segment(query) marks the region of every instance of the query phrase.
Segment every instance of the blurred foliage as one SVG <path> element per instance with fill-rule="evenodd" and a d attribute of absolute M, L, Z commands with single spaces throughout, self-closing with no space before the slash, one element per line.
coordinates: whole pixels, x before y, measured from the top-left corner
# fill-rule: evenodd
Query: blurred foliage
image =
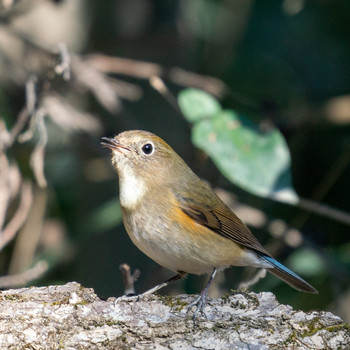
<path fill-rule="evenodd" d="M 233 183 L 254 194 L 277 199 L 290 203 L 297 203 L 297 196 L 292 186 L 291 180 L 290 159 L 289 151 L 284 139 L 278 130 L 262 130 L 245 118 L 232 110 L 222 110 L 218 102 L 211 96 L 200 90 L 188 89 L 181 92 L 179 96 L 179 105 L 186 118 L 194 123 L 192 137 L 194 145 L 206 152 L 212 159 L 222 173 Z"/>
<path fill-rule="evenodd" d="M 317 308 L 331 310 L 349 321 L 350 269 L 349 261 L 350 165 L 350 2 L 345 0 L 258 0 L 166 0 L 110 0 L 85 2 L 81 0 L 21 0 L 16 2 L 0 1 L 0 117 L 10 131 L 23 109 L 46 110 L 45 116 L 35 113 L 29 115 L 20 134 L 35 125 L 33 138 L 18 137 L 5 151 L 10 165 L 17 164 L 23 180 L 36 181 L 33 171 L 33 152 L 40 156 L 38 146 L 43 140 L 43 130 L 47 131 L 47 142 L 44 148 L 44 173 L 47 181 L 45 206 L 34 184 L 32 208 L 42 208 L 29 215 L 29 227 L 20 229 L 17 237 L 0 254 L 1 275 L 19 273 L 44 258 L 49 264 L 49 270 L 38 280 L 30 282 L 43 285 L 75 280 L 95 289 L 100 296 L 122 295 L 123 287 L 118 266 L 123 262 L 141 270 L 141 276 L 135 286 L 137 291 L 142 291 L 172 275 L 140 253 L 132 244 L 123 227 L 117 197 L 117 177 L 110 164 L 109 154 L 99 146 L 100 136 L 111 136 L 124 130 L 137 128 L 150 130 L 165 139 L 199 175 L 214 186 L 236 194 L 247 206 L 256 208 L 264 219 L 260 224 L 252 225 L 252 231 L 276 258 L 302 275 L 321 292 L 318 296 L 312 296 L 295 291 L 272 276 L 268 276 L 251 289 L 258 291 L 271 289 L 281 301 L 303 309 Z M 302 207 L 259 197 L 261 183 L 268 184 L 265 194 L 275 190 L 273 184 L 281 173 L 284 188 L 295 189 L 299 196 L 334 208 L 339 215 L 338 219 Z M 225 271 L 212 289 L 213 295 L 221 295 L 252 275 L 253 269 L 233 268 Z M 163 293 L 198 293 L 207 277 L 191 276 L 183 282 L 177 283 Z M 240 155 L 248 137 L 252 152 L 242 158 L 251 173 L 239 178 L 237 162 L 226 162 L 226 153 Z M 60 42 L 64 42 L 71 55 L 72 77 L 65 80 L 60 72 L 65 63 Z M 166 91 L 152 88 L 148 81 L 153 75 L 160 75 L 167 87 Z M 257 141 L 265 142 L 270 155 L 277 146 L 283 150 L 282 158 L 260 156 L 264 149 Z M 5 224 L 12 218 L 20 201 L 19 195 L 11 197 Z M 210 92 L 216 98 L 189 96 L 189 86 Z M 135 60 L 108 64 L 105 55 Z M 173 104 L 180 93 L 180 105 L 188 121 Z M 282 229 L 275 231 L 271 228 L 277 219 L 284 223 Z M 240 125 L 233 130 L 228 129 L 226 119 Z M 208 136 L 215 131 L 214 144 L 208 142 Z M 1 123 L 0 139 L 7 135 Z M 90 54 L 99 54 L 100 62 Z M 189 99 L 181 102 L 183 94 Z M 150 61 L 156 66 L 145 66 Z"/>

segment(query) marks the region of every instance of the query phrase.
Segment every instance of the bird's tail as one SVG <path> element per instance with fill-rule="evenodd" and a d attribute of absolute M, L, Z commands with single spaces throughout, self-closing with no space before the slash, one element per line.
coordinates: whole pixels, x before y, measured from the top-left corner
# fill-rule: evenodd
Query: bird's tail
<path fill-rule="evenodd" d="M 295 273 L 277 261 L 271 257 L 266 255 L 259 256 L 264 260 L 268 262 L 272 267 L 266 269 L 271 273 L 281 279 L 292 287 L 300 291 L 316 294 L 318 294 L 318 291 L 308 283 Z"/>

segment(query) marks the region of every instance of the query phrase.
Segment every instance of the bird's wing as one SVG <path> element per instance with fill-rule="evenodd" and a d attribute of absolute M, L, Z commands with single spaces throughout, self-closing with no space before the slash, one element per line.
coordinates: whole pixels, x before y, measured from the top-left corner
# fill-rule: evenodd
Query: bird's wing
<path fill-rule="evenodd" d="M 196 198 L 202 198 L 204 203 L 208 202 L 212 204 L 206 206 L 200 205 L 193 200 L 180 195 L 177 198 L 180 208 L 189 218 L 193 219 L 196 223 L 204 226 L 210 229 L 214 232 L 242 246 L 253 250 L 265 261 L 272 266 L 268 270 L 273 274 L 280 278 L 297 290 L 313 293 L 318 293 L 317 290 L 292 271 L 287 268 L 273 258 L 261 245 L 241 220 L 218 198 L 213 198 L 212 194 L 206 195 L 204 190 L 203 194 L 196 193 Z"/>
<path fill-rule="evenodd" d="M 189 199 L 179 193 L 177 196 L 178 202 L 182 211 L 198 223 L 210 229 L 214 232 L 241 245 L 242 246 L 253 250 L 263 255 L 271 256 L 262 246 L 242 221 L 218 198 L 214 205 L 204 206 L 198 204 L 193 199 Z"/>

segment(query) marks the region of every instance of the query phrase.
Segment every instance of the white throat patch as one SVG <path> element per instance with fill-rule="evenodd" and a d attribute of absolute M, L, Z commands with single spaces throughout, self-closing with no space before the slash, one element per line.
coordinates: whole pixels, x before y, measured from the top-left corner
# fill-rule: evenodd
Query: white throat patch
<path fill-rule="evenodd" d="M 119 173 L 120 179 L 119 183 L 120 185 L 120 202 L 122 206 L 128 209 L 133 209 L 142 199 L 146 191 L 146 187 L 144 183 L 140 178 L 136 178 L 134 172 L 132 168 L 124 165 L 122 172 Z"/>

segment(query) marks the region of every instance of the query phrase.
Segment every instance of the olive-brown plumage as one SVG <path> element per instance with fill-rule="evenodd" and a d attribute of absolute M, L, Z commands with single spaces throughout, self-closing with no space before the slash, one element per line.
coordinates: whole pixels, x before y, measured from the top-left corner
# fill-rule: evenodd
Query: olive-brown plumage
<path fill-rule="evenodd" d="M 182 275 L 186 273 L 198 274 L 215 272 L 217 268 L 225 268 L 232 265 L 262 267 L 282 279 L 296 289 L 312 293 L 318 292 L 300 277 L 271 257 L 241 220 L 234 214 L 204 182 L 200 180 L 172 148 L 156 135 L 145 131 L 133 130 L 121 133 L 112 139 L 103 137 L 102 145 L 112 150 L 112 162 L 119 176 L 120 199 L 125 227 L 133 243 L 148 256 L 161 265 Z"/>

